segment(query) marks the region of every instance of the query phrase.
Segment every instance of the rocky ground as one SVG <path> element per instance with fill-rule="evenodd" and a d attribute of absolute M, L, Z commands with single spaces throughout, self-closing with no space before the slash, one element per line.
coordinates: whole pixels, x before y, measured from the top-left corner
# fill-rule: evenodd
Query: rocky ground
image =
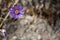
<path fill-rule="evenodd" d="M 1 28 L 0 29 L 6 29 L 7 33 L 7 36 L 5 37 L 4 38 L 1 34 L 0 39 L 1 40 L 60 40 L 60 18 L 59 20 L 60 16 L 59 17 L 60 13 L 60 9 L 59 11 L 60 6 L 57 6 L 58 3 L 59 5 L 59 1 L 57 4 L 56 1 L 57 0 L 53 1 L 53 3 L 50 2 L 52 1 L 49 0 L 47 3 L 43 0 L 0 0 L 0 25 Z M 9 11 L 12 6 L 17 5 L 18 4 L 22 4 L 24 7 L 25 16 L 24 16 L 20 19 L 14 20 L 16 19 L 14 19 L 10 17 L 12 16 L 8 15 Z M 47 8 L 51 7 L 48 5 L 52 4 L 52 7 L 51 6 L 52 11 L 50 10 Z M 2 22 L 4 24 L 1 25 Z M 48 11 L 46 11 L 47 9 L 48 9 Z M 6 19 L 5 20 L 5 21 L 2 20 Z M 45 7 L 44 5 L 45 2 Z"/>

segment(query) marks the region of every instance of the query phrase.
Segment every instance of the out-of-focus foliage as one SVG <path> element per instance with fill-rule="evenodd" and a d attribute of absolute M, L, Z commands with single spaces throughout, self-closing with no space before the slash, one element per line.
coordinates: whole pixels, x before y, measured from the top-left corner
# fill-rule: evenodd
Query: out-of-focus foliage
<path fill-rule="evenodd" d="M 32 40 L 35 39 L 38 40 L 38 35 L 40 35 L 41 34 L 42 35 L 42 39 L 41 40 L 49 40 L 48 37 L 50 38 L 50 40 L 56 40 L 60 38 L 56 38 L 56 35 L 59 36 L 58 34 L 59 34 L 59 32 L 60 30 L 59 29 L 60 29 L 59 25 L 60 26 L 60 21 L 59 20 L 60 20 L 60 0 L 0 0 L 0 29 L 6 29 L 7 30 L 7 33 L 9 37 L 13 36 L 13 34 L 15 35 L 15 34 L 18 35 L 18 37 L 21 37 L 21 40 L 23 38 L 23 40 L 29 40 L 29 38 L 32 38 Z M 17 20 L 17 19 L 13 19 L 10 15 L 7 14 L 9 13 L 10 10 L 14 5 L 18 5 L 20 4 L 24 6 L 23 10 L 24 9 L 24 14 L 25 16 L 23 18 Z M 28 36 L 25 38 L 26 35 Z M 43 21 L 43 20 L 45 20 Z M 47 22 L 45 23 L 45 22 Z M 11 33 L 13 33 L 11 34 Z M 29 33 L 31 33 L 29 34 Z M 36 33 L 34 34 L 34 33 Z M 1 36 L 2 37 L 2 35 Z M 47 26 L 46 26 L 47 25 Z M 49 26 L 48 25 L 49 25 Z M 17 30 L 17 31 L 16 31 Z M 15 31 L 16 31 L 16 32 Z M 54 33 L 55 32 L 55 33 Z M 58 33 L 58 34 L 57 34 Z M 30 36 L 31 35 L 31 36 Z M 33 35 L 33 36 L 32 35 Z M 55 35 L 55 36 L 54 35 Z M 31 36 L 32 36 L 32 37 Z M 40 36 L 39 37 L 40 37 Z M 46 36 L 46 37 L 45 36 Z M 16 37 L 15 37 L 16 38 Z M 25 38 L 25 39 L 24 38 Z M 27 39 L 28 38 L 28 39 Z M 55 38 L 56 38 L 56 39 Z M 13 39 L 12 39 L 13 40 Z M 31 39 L 30 40 L 31 40 Z M 39 39 L 40 40 L 40 39 Z"/>

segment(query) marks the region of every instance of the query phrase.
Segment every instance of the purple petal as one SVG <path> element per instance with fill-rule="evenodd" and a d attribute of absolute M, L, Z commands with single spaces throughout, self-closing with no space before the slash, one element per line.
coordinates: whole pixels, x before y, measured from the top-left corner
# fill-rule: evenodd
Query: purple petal
<path fill-rule="evenodd" d="M 24 16 L 24 12 L 23 7 L 18 5 L 19 6 L 15 6 L 11 8 L 10 13 L 13 18 L 17 19 L 21 17 Z M 15 10 L 19 10 L 19 14 L 17 14 L 19 15 L 15 14 Z M 21 15 L 22 15 L 23 16 L 21 16 Z"/>

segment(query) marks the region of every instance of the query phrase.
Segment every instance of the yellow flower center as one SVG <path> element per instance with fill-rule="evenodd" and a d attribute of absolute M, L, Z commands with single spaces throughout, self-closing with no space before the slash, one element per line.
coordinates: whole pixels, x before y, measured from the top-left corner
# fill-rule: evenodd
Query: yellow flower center
<path fill-rule="evenodd" d="M 15 14 L 19 14 L 19 10 L 15 10 Z"/>

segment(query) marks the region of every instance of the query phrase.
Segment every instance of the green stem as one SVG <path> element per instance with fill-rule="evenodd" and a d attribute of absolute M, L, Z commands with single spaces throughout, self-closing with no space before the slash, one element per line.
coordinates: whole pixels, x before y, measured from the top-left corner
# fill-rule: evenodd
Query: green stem
<path fill-rule="evenodd" d="M 9 15 L 9 11 L 8 13 L 4 19 L 3 20 L 1 24 L 0 23 L 0 28 L 1 28 L 4 22 L 7 18 Z"/>

